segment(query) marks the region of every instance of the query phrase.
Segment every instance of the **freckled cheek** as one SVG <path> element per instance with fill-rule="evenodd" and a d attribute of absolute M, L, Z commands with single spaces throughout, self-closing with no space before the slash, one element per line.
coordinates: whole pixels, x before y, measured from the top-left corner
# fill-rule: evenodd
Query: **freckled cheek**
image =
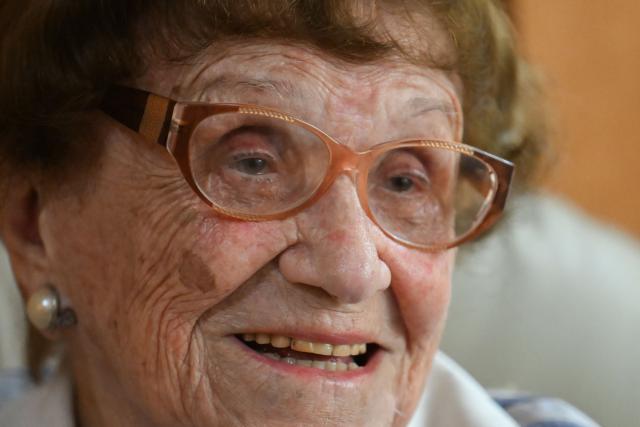
<path fill-rule="evenodd" d="M 196 228 L 192 228 L 182 241 L 173 241 L 176 246 L 171 248 L 176 257 L 176 263 L 166 262 L 162 268 L 164 272 L 171 271 L 170 278 L 159 283 L 154 282 L 158 278 L 167 278 L 166 274 L 159 274 L 148 287 L 153 289 L 153 297 L 148 297 L 146 292 L 135 301 L 137 310 L 127 310 L 127 316 L 136 316 L 140 318 L 135 322 L 141 325 L 143 336 L 153 336 L 154 332 L 162 334 L 169 332 L 166 338 L 168 347 L 178 349 L 184 345 L 185 334 L 177 333 L 192 324 L 205 312 L 223 301 L 286 247 L 279 223 L 256 223 L 222 220 L 211 218 L 202 221 Z"/>
<path fill-rule="evenodd" d="M 265 265 L 279 255 L 287 246 L 287 241 L 285 237 L 284 224 L 280 222 L 246 222 L 215 219 L 204 222 L 201 227 L 195 244 L 185 252 L 180 275 L 185 285 L 195 286 L 204 292 L 211 292 L 223 296 L 229 293 L 246 281 Z"/>

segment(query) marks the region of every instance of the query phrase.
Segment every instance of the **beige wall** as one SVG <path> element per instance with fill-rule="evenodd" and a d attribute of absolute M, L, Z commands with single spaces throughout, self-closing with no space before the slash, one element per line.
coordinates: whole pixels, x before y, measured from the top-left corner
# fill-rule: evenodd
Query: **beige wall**
<path fill-rule="evenodd" d="M 544 180 L 545 187 L 552 192 L 567 197 L 597 217 L 612 222 L 640 238 L 640 0 L 514 0 L 511 4 L 524 49 L 531 61 L 537 64 L 545 76 L 548 97 L 555 112 L 556 126 L 554 140 L 557 157 L 555 166 Z"/>

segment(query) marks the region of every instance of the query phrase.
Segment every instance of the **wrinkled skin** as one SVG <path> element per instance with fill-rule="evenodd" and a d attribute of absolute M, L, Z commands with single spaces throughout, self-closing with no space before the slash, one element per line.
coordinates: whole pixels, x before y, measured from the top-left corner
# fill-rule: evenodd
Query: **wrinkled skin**
<path fill-rule="evenodd" d="M 453 252 L 428 253 L 404 247 L 384 235 L 363 212 L 350 174 L 343 174 L 317 203 L 286 221 L 242 222 L 219 217 L 191 191 L 168 153 L 96 111 L 96 134 L 106 146 L 82 196 L 71 193 L 41 194 L 36 226 L 43 249 L 37 275 L 14 253 L 14 269 L 27 295 L 45 281 L 55 284 L 76 312 L 80 323 L 64 333 L 77 390 L 78 413 L 83 426 L 123 426 L 404 425 L 417 402 L 439 342 L 448 304 Z M 459 123 L 439 110 L 426 109 L 414 96 L 445 103 L 457 103 L 454 82 L 442 71 L 425 69 L 394 58 L 368 65 L 347 64 L 300 45 L 243 43 L 202 56 L 191 65 L 156 67 L 133 85 L 177 100 L 253 103 L 280 108 L 313 123 L 356 151 L 384 141 L 419 135 L 447 139 L 458 139 Z M 342 376 L 319 371 L 304 376 L 274 367 L 257 358 L 233 336 L 245 332 L 262 332 L 305 337 L 347 337 L 349 342 L 377 342 L 382 352 L 375 367 L 362 376 Z M 283 85 L 265 83 L 266 79 L 278 80 Z"/>

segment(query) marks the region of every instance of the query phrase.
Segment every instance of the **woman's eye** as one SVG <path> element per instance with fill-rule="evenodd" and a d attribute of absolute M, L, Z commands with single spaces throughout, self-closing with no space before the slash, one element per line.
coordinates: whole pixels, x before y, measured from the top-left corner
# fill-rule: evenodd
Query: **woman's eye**
<path fill-rule="evenodd" d="M 399 192 L 405 192 L 410 190 L 413 188 L 414 184 L 413 180 L 409 177 L 405 176 L 394 176 L 389 179 L 389 186 L 391 190 Z"/>
<path fill-rule="evenodd" d="M 269 160 L 263 157 L 259 157 L 255 155 L 251 155 L 246 157 L 236 158 L 232 164 L 232 168 L 237 170 L 248 175 L 262 175 L 273 172 L 271 165 Z"/>
<path fill-rule="evenodd" d="M 430 176 L 428 166 L 425 162 L 422 157 L 408 150 L 400 149 L 402 150 L 393 150 L 384 157 L 374 169 L 378 184 L 387 190 L 396 194 L 401 193 L 407 194 L 416 192 L 427 191 L 430 185 Z"/>
<path fill-rule="evenodd" d="M 415 171 L 417 172 L 412 173 L 394 174 L 387 178 L 387 188 L 392 191 L 398 193 L 405 193 L 413 191 L 424 191 L 429 185 L 429 179 L 425 174 Z"/>

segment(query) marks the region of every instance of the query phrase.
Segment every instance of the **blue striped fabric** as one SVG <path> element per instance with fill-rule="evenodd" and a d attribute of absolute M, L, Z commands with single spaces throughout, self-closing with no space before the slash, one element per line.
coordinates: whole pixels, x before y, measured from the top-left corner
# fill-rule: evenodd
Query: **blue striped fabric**
<path fill-rule="evenodd" d="M 500 390 L 490 392 L 494 400 L 522 427 L 601 427 L 597 423 L 582 412 L 563 400 L 542 396 L 533 395 L 520 392 Z"/>

